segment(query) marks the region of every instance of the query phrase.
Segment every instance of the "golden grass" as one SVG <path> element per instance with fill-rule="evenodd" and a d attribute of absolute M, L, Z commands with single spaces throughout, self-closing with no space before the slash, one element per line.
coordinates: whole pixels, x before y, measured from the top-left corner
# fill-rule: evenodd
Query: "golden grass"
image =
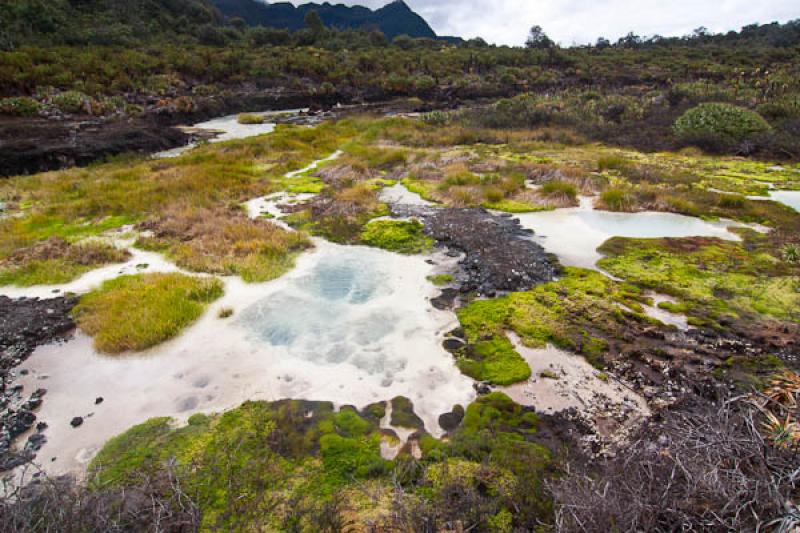
<path fill-rule="evenodd" d="M 141 351 L 174 337 L 201 315 L 208 304 L 221 296 L 223 292 L 222 284 L 218 279 L 193 277 L 175 273 L 165 274 L 150 274 L 120 277 L 106 282 L 98 289 L 84 296 L 73 312 L 79 327 L 94 338 L 94 347 L 101 352 L 116 354 L 128 351 Z"/>
<path fill-rule="evenodd" d="M 153 232 L 154 237 L 140 238 L 136 245 L 144 248 L 163 251 L 180 266 L 192 271 L 224 275 L 239 275 L 247 282 L 262 282 L 277 278 L 293 266 L 295 255 L 312 245 L 305 234 L 287 231 L 267 221 L 249 219 L 241 211 L 221 208 L 215 209 L 173 205 L 166 212 L 142 225 Z"/>

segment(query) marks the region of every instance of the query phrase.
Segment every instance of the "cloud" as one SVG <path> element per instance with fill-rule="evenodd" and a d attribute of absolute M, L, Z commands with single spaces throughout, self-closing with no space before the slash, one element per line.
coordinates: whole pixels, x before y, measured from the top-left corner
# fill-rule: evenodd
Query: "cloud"
<path fill-rule="evenodd" d="M 752 23 L 783 22 L 800 17 L 800 4 L 795 0 L 544 0 L 405 0 L 407 4 L 425 18 L 439 35 L 455 35 L 468 38 L 481 36 L 490 42 L 499 44 L 522 45 L 529 29 L 534 24 L 541 25 L 550 37 L 563 45 L 593 43 L 600 35 L 615 40 L 631 31 L 644 36 L 657 34 L 667 36 L 683 35 L 702 25 L 715 32 L 735 30 Z M 376 8 L 386 4 L 385 0 L 344 1 L 344 3 Z"/>

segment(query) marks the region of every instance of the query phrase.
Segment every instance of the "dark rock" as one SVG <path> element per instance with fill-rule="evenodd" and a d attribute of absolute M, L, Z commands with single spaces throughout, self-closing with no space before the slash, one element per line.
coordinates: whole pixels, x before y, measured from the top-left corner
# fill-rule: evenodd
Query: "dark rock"
<path fill-rule="evenodd" d="M 434 308 L 441 310 L 446 310 L 452 308 L 458 295 L 459 291 L 455 289 L 451 288 L 446 288 L 441 291 L 440 295 L 436 297 L 431 299 L 431 303 Z"/>
<path fill-rule="evenodd" d="M 449 352 L 454 352 L 462 349 L 465 345 L 464 341 L 459 339 L 452 338 L 448 338 L 443 341 L 443 347 Z"/>
<path fill-rule="evenodd" d="M 465 412 L 463 407 L 460 405 L 456 405 L 451 412 L 443 414 L 439 417 L 439 424 L 441 428 L 448 432 L 454 431 L 460 424 L 464 417 Z"/>
<path fill-rule="evenodd" d="M 484 382 L 476 382 L 472 385 L 478 395 L 486 395 L 491 393 L 492 391 L 491 387 L 488 383 Z"/>
<path fill-rule="evenodd" d="M 493 296 L 499 293 L 526 290 L 537 284 L 553 280 L 559 272 L 559 267 L 540 245 L 532 240 L 528 231 L 521 227 L 517 219 L 508 216 L 494 215 L 484 209 L 424 208 L 405 206 L 393 206 L 393 214 L 403 216 L 415 216 L 423 220 L 426 233 L 448 249 L 447 254 L 456 257 L 464 255 L 459 264 L 465 275 L 458 276 L 459 292 L 464 293 L 478 293 L 485 296 Z M 441 305 L 448 300 L 441 298 L 433 303 Z"/>
<path fill-rule="evenodd" d="M 99 404 L 103 403 L 104 399 L 103 397 L 97 397 L 95 400 L 95 405 L 99 405 Z"/>
<path fill-rule="evenodd" d="M 78 416 L 79 417 L 75 417 L 71 420 L 70 424 L 73 428 L 77 428 L 83 424 L 84 420 L 82 417 Z"/>

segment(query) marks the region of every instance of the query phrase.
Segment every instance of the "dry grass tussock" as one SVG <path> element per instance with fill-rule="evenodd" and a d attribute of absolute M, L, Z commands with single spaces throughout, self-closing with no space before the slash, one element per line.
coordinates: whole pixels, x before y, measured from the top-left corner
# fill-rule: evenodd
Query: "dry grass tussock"
<path fill-rule="evenodd" d="M 199 208 L 188 205 L 173 205 L 158 217 L 140 225 L 140 229 L 150 230 L 153 236 L 140 238 L 136 245 L 144 248 L 165 251 L 178 265 L 191 271 L 225 275 L 238 275 L 248 282 L 262 282 L 278 277 L 290 269 L 297 253 L 311 246 L 306 234 L 287 231 L 267 221 L 249 219 L 239 209 L 211 208 Z"/>

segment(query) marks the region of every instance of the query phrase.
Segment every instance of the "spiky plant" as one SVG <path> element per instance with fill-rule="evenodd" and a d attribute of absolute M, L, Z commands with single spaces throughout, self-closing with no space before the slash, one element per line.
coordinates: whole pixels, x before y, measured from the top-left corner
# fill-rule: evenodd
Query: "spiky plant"
<path fill-rule="evenodd" d="M 794 244 L 785 244 L 782 250 L 782 257 L 787 263 L 794 264 L 800 263 L 800 245 Z"/>

